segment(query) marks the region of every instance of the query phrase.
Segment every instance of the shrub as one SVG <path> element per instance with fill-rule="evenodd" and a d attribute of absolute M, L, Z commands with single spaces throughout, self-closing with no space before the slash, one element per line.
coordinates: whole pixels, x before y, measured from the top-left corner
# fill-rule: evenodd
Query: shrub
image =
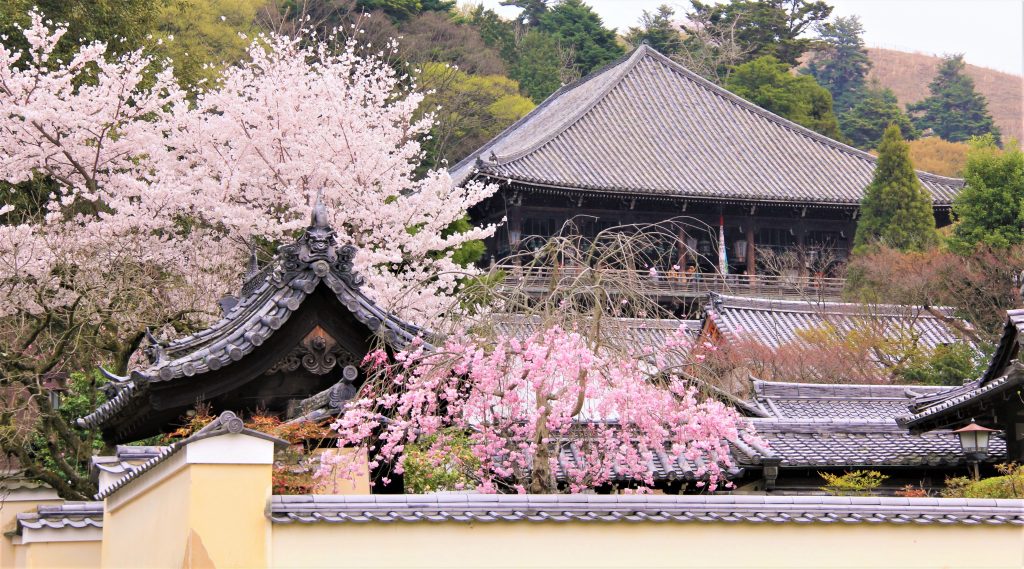
<path fill-rule="evenodd" d="M 830 494 L 837 496 L 865 496 L 870 495 L 889 477 L 873 470 L 857 470 L 839 475 L 821 472 L 818 473 L 827 484 L 820 489 Z"/>
<path fill-rule="evenodd" d="M 996 466 L 1001 475 L 974 481 L 966 477 L 946 478 L 946 489 L 942 493 L 943 497 L 962 498 L 984 498 L 1001 499 L 1024 498 L 1024 466 L 1015 463 Z"/>

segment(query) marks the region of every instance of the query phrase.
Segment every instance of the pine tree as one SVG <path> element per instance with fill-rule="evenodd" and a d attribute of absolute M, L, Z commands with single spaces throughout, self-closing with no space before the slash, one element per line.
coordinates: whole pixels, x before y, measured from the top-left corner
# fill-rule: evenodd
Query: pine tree
<path fill-rule="evenodd" d="M 563 47 L 572 49 L 573 59 L 580 73 L 585 75 L 605 64 L 623 55 L 624 50 L 618 43 L 615 31 L 605 28 L 601 19 L 591 8 L 580 0 L 564 0 L 540 15 L 536 29 L 552 35 L 557 38 Z"/>
<path fill-rule="evenodd" d="M 683 40 L 680 27 L 673 20 L 675 13 L 674 9 L 666 4 L 661 4 L 654 13 L 644 10 L 639 22 L 641 26 L 630 28 L 624 39 L 632 45 L 639 45 L 645 42 L 651 47 L 663 54 L 669 56 L 673 56 L 683 49 Z"/>
<path fill-rule="evenodd" d="M 886 128 L 891 124 L 896 124 L 909 140 L 917 138 L 917 134 L 908 116 L 901 111 L 895 94 L 889 89 L 871 88 L 862 91 L 860 99 L 850 108 L 838 116 L 840 129 L 853 145 L 863 149 L 872 149 L 878 145 Z"/>
<path fill-rule="evenodd" d="M 936 245 L 938 241 L 931 197 L 923 187 L 910 161 L 908 145 L 903 139 L 898 125 L 890 125 L 885 131 L 879 149 L 879 156 L 872 181 L 865 191 L 854 242 L 854 253 L 866 252 L 879 243 L 904 251 L 922 251 Z"/>
<path fill-rule="evenodd" d="M 857 16 L 836 18 L 835 22 L 818 25 L 818 31 L 825 48 L 816 52 L 805 70 L 832 94 L 834 109 L 838 112 L 843 112 L 853 107 L 860 98 L 865 88 L 865 80 L 871 65 L 863 39 L 864 28 Z"/>
<path fill-rule="evenodd" d="M 929 85 L 930 97 L 908 107 L 910 111 L 916 127 L 920 130 L 930 129 L 944 140 L 955 142 L 965 141 L 974 136 L 992 134 L 998 142 L 1000 134 L 987 108 L 987 99 L 975 90 L 973 80 L 965 74 L 965 64 L 962 54 L 945 57 L 935 77 Z"/>

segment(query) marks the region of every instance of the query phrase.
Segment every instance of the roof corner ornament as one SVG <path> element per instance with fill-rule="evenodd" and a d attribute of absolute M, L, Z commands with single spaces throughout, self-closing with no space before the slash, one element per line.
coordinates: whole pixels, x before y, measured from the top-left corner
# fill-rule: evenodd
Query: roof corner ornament
<path fill-rule="evenodd" d="M 312 210 L 310 224 L 300 238 L 293 244 L 283 246 L 279 248 L 280 260 L 274 270 L 274 281 L 279 287 L 290 281 L 299 273 L 310 269 L 317 277 L 330 279 L 332 275 L 353 287 L 358 287 L 363 283 L 353 270 L 353 260 L 357 249 L 351 245 L 339 246 L 337 238 L 337 233 L 331 226 L 327 209 L 323 200 L 323 192 L 319 191 Z"/>
<path fill-rule="evenodd" d="M 148 327 L 145 332 L 145 338 L 148 344 L 143 348 L 143 352 L 148 362 L 152 365 L 158 365 L 166 360 L 166 352 L 164 347 L 154 335 Z"/>
<path fill-rule="evenodd" d="M 258 258 L 256 252 L 256 247 L 254 242 L 250 249 L 249 262 L 242 281 L 247 282 L 251 280 L 259 274 L 260 270 Z"/>

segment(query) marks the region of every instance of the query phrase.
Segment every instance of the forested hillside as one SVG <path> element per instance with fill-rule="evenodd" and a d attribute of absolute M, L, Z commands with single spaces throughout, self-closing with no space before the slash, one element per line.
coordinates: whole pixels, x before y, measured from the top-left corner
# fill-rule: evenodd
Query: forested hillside
<path fill-rule="evenodd" d="M 913 53 L 877 48 L 868 48 L 868 55 L 873 65 L 868 75 L 869 80 L 876 80 L 883 86 L 892 90 L 901 105 L 919 101 L 928 96 L 928 85 L 942 61 L 940 57 L 919 53 Z M 989 110 L 1005 139 L 1024 140 L 1024 77 L 1012 75 L 991 69 L 968 64 L 966 68 L 967 75 L 973 79 L 977 90 L 987 98 Z"/>

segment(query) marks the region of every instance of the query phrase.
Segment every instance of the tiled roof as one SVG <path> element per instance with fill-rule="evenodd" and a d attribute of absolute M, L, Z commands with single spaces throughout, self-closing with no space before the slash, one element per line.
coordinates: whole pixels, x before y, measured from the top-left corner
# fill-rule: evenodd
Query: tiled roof
<path fill-rule="evenodd" d="M 487 522 L 605 522 L 827 523 L 960 524 L 973 525 L 1024 524 L 1024 500 L 924 498 L 881 498 L 820 496 L 696 495 L 498 495 L 466 493 L 420 495 L 272 496 L 268 514 L 274 523 Z"/>
<path fill-rule="evenodd" d="M 918 435 L 911 434 L 891 420 L 878 421 L 821 419 L 789 420 L 771 419 L 750 419 L 757 432 L 768 444 L 775 456 L 781 459 L 780 466 L 793 468 L 810 467 L 947 467 L 967 464 L 957 436 L 950 431 L 934 431 Z M 988 462 L 998 461 L 1006 457 L 1005 440 L 992 438 Z"/>
<path fill-rule="evenodd" d="M 537 108 L 451 169 L 459 184 L 477 174 L 540 186 L 608 193 L 716 200 L 744 200 L 829 205 L 858 205 L 873 174 L 877 158 L 781 118 L 700 77 L 647 46 L 640 46 L 631 55 L 576 83 L 560 89 Z M 917 174 L 937 205 L 949 207 L 964 181 L 921 172 Z"/>
<path fill-rule="evenodd" d="M 907 413 L 897 418 L 898 423 L 915 431 L 924 428 L 933 428 L 939 425 L 950 425 L 958 422 L 965 423 L 973 416 L 972 409 L 978 409 L 990 401 L 1005 397 L 1020 396 L 1021 388 L 1024 384 L 1024 364 L 1014 361 L 1005 375 L 985 383 L 977 381 L 950 391 L 947 396 L 926 407 L 920 408 L 914 413 Z"/>
<path fill-rule="evenodd" d="M 711 293 L 711 300 L 706 307 L 707 316 L 727 341 L 750 339 L 766 346 L 776 348 L 792 341 L 800 341 L 798 331 L 819 329 L 831 325 L 842 332 L 865 326 L 887 336 L 914 338 L 924 346 L 930 348 L 963 340 L 953 328 L 926 310 L 913 306 L 879 305 L 865 305 L 852 303 L 797 301 L 746 298 Z"/>
<path fill-rule="evenodd" d="M 381 335 L 389 344 L 400 348 L 424 332 L 377 307 L 360 289 L 358 277 L 352 272 L 351 259 L 356 250 L 350 246 L 339 246 L 334 240 L 333 231 L 314 215 L 314 221 L 303 236 L 295 244 L 283 247 L 269 268 L 247 282 L 252 291 L 231 308 L 224 317 L 207 329 L 164 346 L 149 346 L 154 355 L 148 368 L 131 371 L 130 377 L 120 378 L 109 374 L 115 394 L 91 413 L 77 420 L 79 426 L 89 428 L 101 426 L 133 404 L 143 399 L 151 384 L 187 378 L 199 381 L 205 373 L 229 366 L 245 357 L 260 346 L 293 315 L 321 283 L 325 284 L 347 310 L 370 330 Z M 311 254 L 303 253 L 305 244 L 314 234 L 330 236 L 329 251 Z M 324 259 L 299 259 L 304 255 L 337 259 L 329 263 Z"/>
<path fill-rule="evenodd" d="M 22 529 L 50 529 L 79 528 L 91 527 L 102 528 L 103 516 L 103 502 L 66 502 L 60 505 L 52 506 L 39 506 L 35 512 L 17 514 L 17 521 L 19 534 Z"/>
<path fill-rule="evenodd" d="M 891 420 L 906 414 L 908 405 L 915 397 L 945 393 L 953 388 L 942 386 L 810 384 L 753 380 L 754 403 L 773 417 L 783 419 Z"/>
<path fill-rule="evenodd" d="M 980 383 L 991 381 L 1003 375 L 1011 360 L 1015 358 L 1018 352 L 1017 346 L 1021 336 L 1021 332 L 1024 327 L 1024 309 L 1007 310 L 1007 318 L 1002 335 L 988 367 L 981 379 Z"/>
<path fill-rule="evenodd" d="M 1021 332 L 1024 327 L 1024 309 L 1007 310 L 1007 318 L 1002 336 L 984 374 L 979 378 L 940 394 L 926 394 L 915 398 L 909 406 L 909 411 L 898 418 L 899 423 L 915 431 L 966 423 L 976 412 L 983 411 L 986 404 L 998 398 L 1007 398 L 1023 392 L 1024 380 L 1024 366 L 1018 361 Z"/>
<path fill-rule="evenodd" d="M 93 481 L 97 480 L 100 471 L 118 475 L 124 474 L 138 467 L 143 463 L 160 455 L 167 450 L 168 446 L 146 446 L 116 445 L 115 455 L 92 457 L 90 461 L 90 470 Z"/>
<path fill-rule="evenodd" d="M 690 341 L 695 341 L 701 331 L 702 320 L 688 320 L 668 318 L 622 318 L 604 317 L 601 322 L 604 339 L 610 342 L 619 343 L 618 347 L 625 349 L 633 349 L 649 347 L 656 351 L 665 347 L 680 328 Z M 538 318 L 512 314 L 499 314 L 492 317 L 496 333 L 503 336 L 523 339 L 536 332 L 540 322 Z M 674 365 L 682 362 L 669 362 Z"/>

